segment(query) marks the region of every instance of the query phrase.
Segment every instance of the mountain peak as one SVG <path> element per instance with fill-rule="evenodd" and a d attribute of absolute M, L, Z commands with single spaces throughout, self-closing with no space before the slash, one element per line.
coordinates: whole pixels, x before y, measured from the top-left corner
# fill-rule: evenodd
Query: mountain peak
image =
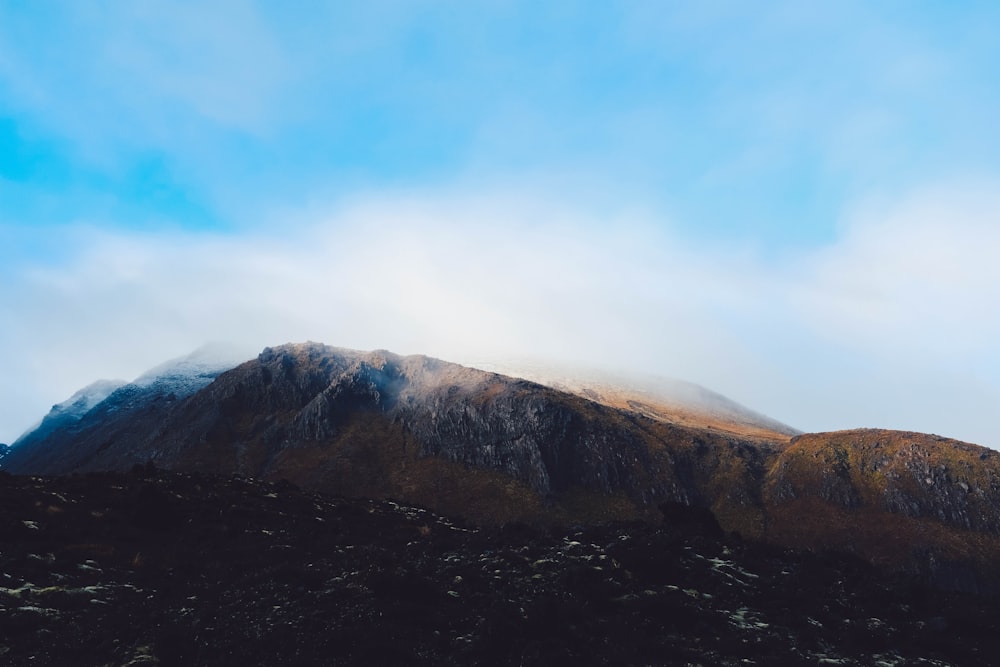
<path fill-rule="evenodd" d="M 100 379 L 79 390 L 66 400 L 53 406 L 49 416 L 60 414 L 79 418 L 106 398 L 117 389 L 127 383 L 122 380 L 116 380 Z"/>
<path fill-rule="evenodd" d="M 103 379 L 94 382 L 80 389 L 67 399 L 52 406 L 48 414 L 39 422 L 23 434 L 15 441 L 14 446 L 17 446 L 34 434 L 51 432 L 74 424 L 114 392 L 128 383 L 121 380 L 111 380 Z"/>
<path fill-rule="evenodd" d="M 216 342 L 204 345 L 189 354 L 174 358 L 160 364 L 145 372 L 134 380 L 133 384 L 144 387 L 160 382 L 182 385 L 189 383 L 199 388 L 221 373 L 234 367 L 252 357 L 252 353 L 236 345 Z"/>

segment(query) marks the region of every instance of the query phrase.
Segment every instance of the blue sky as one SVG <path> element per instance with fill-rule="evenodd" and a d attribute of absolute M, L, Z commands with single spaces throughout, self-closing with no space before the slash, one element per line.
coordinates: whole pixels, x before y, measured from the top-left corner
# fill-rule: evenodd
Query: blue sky
<path fill-rule="evenodd" d="M 11 441 L 53 403 L 100 375 L 130 376 L 207 340 L 232 339 L 258 346 L 308 338 L 335 344 L 435 354 L 460 361 L 501 357 L 546 358 L 696 380 L 806 430 L 879 425 L 928 430 L 1000 447 L 990 414 L 1000 397 L 999 272 L 991 267 L 1000 239 L 1000 73 L 1000 7 L 988 2 L 648 3 L 257 3 L 233 2 L 0 3 L 0 357 L 0 441 Z"/>

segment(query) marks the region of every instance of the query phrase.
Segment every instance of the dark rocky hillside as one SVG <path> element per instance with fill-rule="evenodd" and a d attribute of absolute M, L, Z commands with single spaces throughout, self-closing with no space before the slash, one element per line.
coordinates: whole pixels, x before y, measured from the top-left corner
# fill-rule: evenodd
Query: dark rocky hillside
<path fill-rule="evenodd" d="M 537 530 L 521 524 L 479 528 L 415 507 L 389 501 L 353 500 L 302 491 L 288 483 L 270 483 L 243 478 L 160 472 L 146 467 L 127 473 L 95 473 L 55 478 L 0 476 L 0 663 L 14 665 L 706 665 L 993 665 L 1000 648 L 1000 616 L 992 599 L 931 590 L 919 579 L 889 574 L 848 555 L 800 553 L 726 537 L 707 511 L 665 505 L 662 521 Z"/>

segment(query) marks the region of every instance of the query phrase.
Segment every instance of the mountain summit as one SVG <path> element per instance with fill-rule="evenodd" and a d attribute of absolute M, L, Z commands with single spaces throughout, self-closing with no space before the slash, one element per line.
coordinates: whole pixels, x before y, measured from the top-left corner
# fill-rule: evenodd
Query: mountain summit
<path fill-rule="evenodd" d="M 148 419 L 158 417 L 166 404 L 191 395 L 209 384 L 223 372 L 232 368 L 242 361 L 238 352 L 225 344 L 208 344 L 187 355 L 169 360 L 144 373 L 130 383 L 120 380 L 99 380 L 78 391 L 68 399 L 54 406 L 38 425 L 21 436 L 10 446 L 17 454 L 16 461 L 25 456 L 27 469 L 57 473 L 68 472 L 84 462 L 83 458 L 71 456 L 72 443 L 83 433 L 89 432 L 98 424 L 115 429 L 114 424 L 128 424 L 144 411 Z M 42 463 L 36 458 L 50 455 L 63 460 Z"/>

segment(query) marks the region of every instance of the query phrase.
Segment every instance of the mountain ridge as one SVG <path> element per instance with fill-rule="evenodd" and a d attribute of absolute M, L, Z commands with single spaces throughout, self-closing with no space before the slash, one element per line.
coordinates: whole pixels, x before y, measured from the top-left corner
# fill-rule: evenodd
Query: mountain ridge
<path fill-rule="evenodd" d="M 79 436 L 87 430 L 88 418 L 90 422 L 116 418 L 116 414 L 129 414 L 136 406 L 148 406 L 158 413 L 156 403 L 161 400 L 168 402 L 189 396 L 206 386 L 220 374 L 236 365 L 229 348 L 219 344 L 208 344 L 189 354 L 168 360 L 143 373 L 130 383 L 120 380 L 98 380 L 77 391 L 68 399 L 53 406 L 36 427 L 28 430 L 10 445 L 12 452 L 38 449 L 41 443 L 66 441 Z M 66 464 L 70 467 L 79 463 L 81 457 L 77 456 Z"/>
<path fill-rule="evenodd" d="M 692 382 L 656 376 L 624 376 L 606 371 L 577 369 L 533 362 L 505 363 L 488 363 L 478 367 L 516 377 L 527 379 L 561 391 L 566 391 L 609 406 L 641 412 L 654 419 L 700 427 L 718 428 L 734 434 L 780 441 L 803 432 L 747 407 L 723 395 Z"/>

